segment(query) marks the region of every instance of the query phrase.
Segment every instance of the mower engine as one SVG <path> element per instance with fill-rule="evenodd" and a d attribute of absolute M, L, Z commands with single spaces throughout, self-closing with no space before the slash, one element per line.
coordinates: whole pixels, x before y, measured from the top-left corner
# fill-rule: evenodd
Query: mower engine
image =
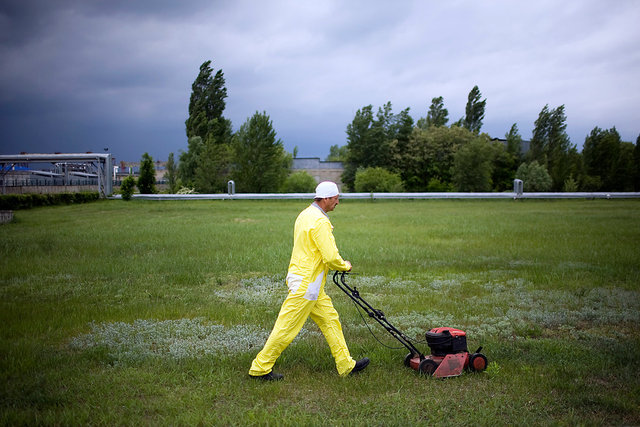
<path fill-rule="evenodd" d="M 426 356 L 410 353 L 405 358 L 405 365 L 426 375 L 442 378 L 448 377 L 459 376 L 466 369 L 473 372 L 477 372 L 485 370 L 487 366 L 487 357 L 480 353 L 482 347 L 478 348 L 475 353 L 469 354 L 467 347 L 466 334 L 463 330 L 447 327 L 440 327 L 432 329 L 426 333 L 426 339 L 431 351 L 431 355 Z"/>

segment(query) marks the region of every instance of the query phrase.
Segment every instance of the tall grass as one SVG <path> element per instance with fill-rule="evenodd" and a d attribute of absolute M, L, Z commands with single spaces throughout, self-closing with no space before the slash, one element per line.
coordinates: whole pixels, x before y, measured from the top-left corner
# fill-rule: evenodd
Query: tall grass
<path fill-rule="evenodd" d="M 322 425 L 491 424 L 640 424 L 640 334 L 640 202 L 619 200 L 521 201 L 343 201 L 331 215 L 342 256 L 352 261 L 356 274 L 348 279 L 395 324 L 418 341 L 433 326 L 456 326 L 467 330 L 470 350 L 482 345 L 491 365 L 486 372 L 443 381 L 423 378 L 401 364 L 406 352 L 375 324 L 369 326 L 386 347 L 377 342 L 348 298 L 330 283 L 326 286 L 339 312 L 353 357 L 369 356 L 373 362 L 361 376 L 338 378 L 327 345 L 317 327 L 311 321 L 279 360 L 275 368 L 286 375 L 285 381 L 269 385 L 247 378 L 248 367 L 269 332 L 287 290 L 283 282 L 290 256 L 293 222 L 305 201 L 150 201 L 100 201 L 89 205 L 49 207 L 17 212 L 13 223 L 0 226 L 0 377 L 0 424 L 187 424 L 245 425 L 250 424 Z"/>

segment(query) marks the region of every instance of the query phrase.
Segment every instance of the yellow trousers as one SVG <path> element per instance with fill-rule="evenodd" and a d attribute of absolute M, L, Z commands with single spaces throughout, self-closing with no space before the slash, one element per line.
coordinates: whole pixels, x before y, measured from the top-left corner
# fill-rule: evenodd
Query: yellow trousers
<path fill-rule="evenodd" d="M 342 330 L 338 314 L 332 304 L 330 297 L 321 288 L 317 300 L 310 300 L 305 298 L 306 289 L 302 287 L 294 293 L 290 292 L 283 303 L 273 329 L 264 347 L 255 358 L 249 371 L 249 375 L 256 376 L 266 375 L 270 372 L 277 359 L 285 348 L 290 344 L 300 331 L 309 316 L 316 323 L 322 332 L 330 348 L 336 364 L 337 371 L 340 376 L 348 375 L 354 367 L 356 362 L 350 355 Z"/>

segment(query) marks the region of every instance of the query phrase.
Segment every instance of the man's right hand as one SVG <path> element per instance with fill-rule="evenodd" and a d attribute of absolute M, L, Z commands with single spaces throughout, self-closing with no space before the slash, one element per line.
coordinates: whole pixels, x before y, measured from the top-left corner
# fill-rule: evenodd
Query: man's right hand
<path fill-rule="evenodd" d="M 352 270 L 352 266 L 350 262 L 345 260 L 345 262 L 348 266 L 348 269 L 345 271 L 350 272 Z"/>

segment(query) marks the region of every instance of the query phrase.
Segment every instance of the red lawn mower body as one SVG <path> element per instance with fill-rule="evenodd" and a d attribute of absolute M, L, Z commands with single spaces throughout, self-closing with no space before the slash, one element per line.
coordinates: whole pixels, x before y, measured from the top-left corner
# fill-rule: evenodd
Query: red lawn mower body
<path fill-rule="evenodd" d="M 432 329 L 426 333 L 426 338 L 432 354 L 427 356 L 418 355 L 410 353 L 405 357 L 405 365 L 426 375 L 431 375 L 438 378 L 452 377 L 461 375 L 465 369 L 472 371 L 482 371 L 486 369 L 487 364 L 487 360 L 485 356 L 478 352 L 482 350 L 479 348 L 475 353 L 471 354 L 467 351 L 466 334 L 463 330 L 447 327 L 441 327 Z"/>

